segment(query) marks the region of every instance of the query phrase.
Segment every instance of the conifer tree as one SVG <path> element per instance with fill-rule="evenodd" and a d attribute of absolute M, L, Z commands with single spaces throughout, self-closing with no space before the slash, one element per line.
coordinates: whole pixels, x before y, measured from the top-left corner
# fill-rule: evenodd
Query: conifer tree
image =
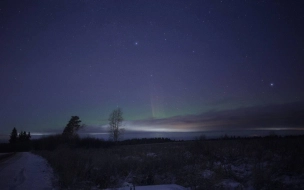
<path fill-rule="evenodd" d="M 23 142 L 30 141 L 31 135 L 30 137 L 30 132 L 28 132 L 28 135 L 25 131 L 21 131 L 18 136 L 18 141 Z"/>
<path fill-rule="evenodd" d="M 78 116 L 72 116 L 68 123 L 64 129 L 64 130 L 62 134 L 63 136 L 71 138 L 70 137 L 76 136 L 77 132 L 82 126 L 80 125 L 81 121 Z"/>
<path fill-rule="evenodd" d="M 12 144 L 15 144 L 17 141 L 17 134 L 18 136 L 16 128 L 14 127 L 11 133 L 9 142 Z"/>

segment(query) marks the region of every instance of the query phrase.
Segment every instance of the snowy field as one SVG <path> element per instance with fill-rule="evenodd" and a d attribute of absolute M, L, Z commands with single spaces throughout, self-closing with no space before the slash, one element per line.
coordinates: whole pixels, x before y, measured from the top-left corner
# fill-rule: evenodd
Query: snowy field
<path fill-rule="evenodd" d="M 0 162 L 0 190 L 31 190 L 33 189 L 38 190 L 50 190 L 54 189 L 52 186 L 53 173 L 52 168 L 48 166 L 47 161 L 41 157 L 27 152 L 17 153 L 13 156 L 9 158 L 5 159 Z"/>

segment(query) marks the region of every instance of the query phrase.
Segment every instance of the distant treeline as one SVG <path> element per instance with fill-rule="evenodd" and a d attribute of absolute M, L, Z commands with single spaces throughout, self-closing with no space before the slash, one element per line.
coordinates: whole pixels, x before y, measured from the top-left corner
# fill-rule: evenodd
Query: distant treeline
<path fill-rule="evenodd" d="M 130 139 L 122 141 L 115 142 L 111 141 L 106 141 L 106 140 L 89 137 L 83 138 L 76 136 L 72 138 L 67 138 L 60 134 L 57 135 L 52 135 L 29 141 L 25 142 L 12 144 L 13 143 L 0 143 L 0 152 L 18 152 L 34 150 L 54 150 L 61 146 L 67 146 L 71 148 L 107 148 L 115 146 L 126 145 L 147 144 L 158 143 L 175 142 L 168 138 L 142 138 Z"/>
<path fill-rule="evenodd" d="M 168 138 L 148 138 L 134 139 L 130 139 L 122 141 L 115 142 L 111 141 L 108 141 L 101 139 L 89 137 L 82 138 L 78 137 L 75 137 L 71 139 L 68 139 L 61 135 L 52 135 L 50 136 L 41 138 L 41 139 L 32 140 L 33 149 L 38 150 L 53 150 L 63 145 L 64 146 L 68 146 L 71 148 L 107 148 L 115 146 L 126 145 L 147 144 L 157 143 L 174 142 L 174 141 Z"/>
<path fill-rule="evenodd" d="M 168 138 L 136 138 L 132 139 L 129 139 L 122 141 L 119 142 L 120 145 L 128 145 L 145 144 L 162 143 L 171 142 L 175 142 L 175 141 Z"/>
<path fill-rule="evenodd" d="M 218 138 L 213 139 L 213 140 L 224 139 L 232 139 L 230 140 L 237 139 L 269 139 L 286 138 L 304 138 L 304 135 L 285 135 L 283 136 L 277 135 L 274 133 L 272 134 L 270 134 L 266 136 L 243 136 L 245 137 L 237 136 L 231 136 L 225 135 Z"/>
<path fill-rule="evenodd" d="M 75 136 L 72 138 L 67 138 L 63 135 L 59 134 L 57 135 L 52 135 L 33 140 L 13 144 L 11 143 L 0 143 L 0 152 L 18 152 L 34 150 L 49 150 L 51 151 L 56 149 L 61 146 L 66 146 L 72 148 L 86 148 L 84 149 L 93 148 L 109 148 L 114 146 L 129 145 L 151 144 L 158 143 L 162 143 L 179 142 L 181 141 L 176 141 L 169 138 L 137 138 L 114 142 L 115 141 L 109 141 L 101 139 L 89 137 L 83 138 L 78 137 L 80 136 Z M 265 137 L 259 136 L 249 137 L 231 136 L 225 135 L 221 137 L 213 139 L 208 139 L 203 135 L 195 139 L 194 141 L 232 140 L 237 139 L 276 139 L 285 138 L 283 139 L 290 138 L 304 138 L 304 135 L 300 135 L 280 136 L 271 134 L 273 135 L 263 136 Z"/>
<path fill-rule="evenodd" d="M 77 136 L 73 138 L 69 139 L 68 139 L 61 135 L 52 135 L 50 136 L 44 137 L 40 139 L 32 140 L 32 143 L 33 149 L 38 150 L 53 150 L 59 147 L 60 146 L 68 146 L 71 148 L 107 148 L 115 146 L 126 145 L 146 144 L 159 143 L 174 142 L 174 141 L 168 138 L 148 138 L 134 139 L 130 139 L 122 141 L 115 142 L 113 141 L 108 141 L 101 139 L 89 137 L 81 138 Z"/>

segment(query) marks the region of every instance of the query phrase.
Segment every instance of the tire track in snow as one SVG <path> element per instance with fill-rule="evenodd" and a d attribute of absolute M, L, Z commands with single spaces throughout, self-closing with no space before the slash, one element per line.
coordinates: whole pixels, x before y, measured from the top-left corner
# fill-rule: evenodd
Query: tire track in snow
<path fill-rule="evenodd" d="M 14 179 L 14 185 L 13 183 L 12 187 L 9 188 L 9 190 L 14 190 L 23 183 L 24 183 L 25 179 L 25 175 L 24 174 L 25 168 L 22 168 L 18 174 Z"/>
<path fill-rule="evenodd" d="M 52 179 L 54 178 L 52 168 L 48 164 L 46 160 L 41 157 L 28 152 L 24 152 L 20 153 L 17 153 L 12 157 L 0 163 L 0 190 L 33 190 L 31 189 L 39 190 L 51 190 L 55 188 L 53 188 Z"/>

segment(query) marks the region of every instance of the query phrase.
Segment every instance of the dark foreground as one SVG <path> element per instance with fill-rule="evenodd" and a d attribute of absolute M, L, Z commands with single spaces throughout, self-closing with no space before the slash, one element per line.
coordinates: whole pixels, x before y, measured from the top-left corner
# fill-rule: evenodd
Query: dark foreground
<path fill-rule="evenodd" d="M 304 189 L 304 137 L 291 137 L 289 138 L 273 138 L 209 140 L 133 145 L 119 145 L 106 148 L 72 148 L 68 145 L 63 145 L 51 151 L 40 150 L 38 153 L 47 159 L 59 177 L 59 185 L 64 188 L 82 189 L 90 187 L 99 188 L 119 187 L 125 182 L 132 182 L 136 185 L 169 184 L 173 183 L 194 189 L 298 189 Z"/>

